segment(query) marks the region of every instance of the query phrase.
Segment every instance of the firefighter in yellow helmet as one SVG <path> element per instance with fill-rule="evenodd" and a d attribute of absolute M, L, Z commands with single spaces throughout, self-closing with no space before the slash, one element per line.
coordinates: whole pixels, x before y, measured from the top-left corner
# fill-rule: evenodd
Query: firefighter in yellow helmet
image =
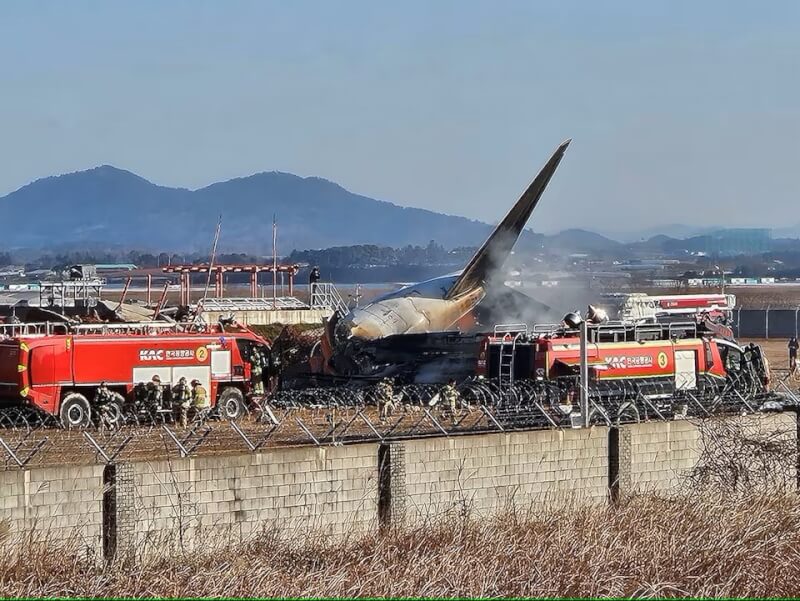
<path fill-rule="evenodd" d="M 192 390 L 191 397 L 193 406 L 198 415 L 203 416 L 210 410 L 210 400 L 207 392 L 199 380 L 195 379 L 191 381 Z"/>
<path fill-rule="evenodd" d="M 186 377 L 181 377 L 176 385 L 172 388 L 172 401 L 177 405 L 177 409 L 179 413 L 179 421 L 181 426 L 185 428 L 187 425 L 188 417 L 188 413 L 191 406 L 192 395 L 187 385 Z"/>
<path fill-rule="evenodd" d="M 441 391 L 441 396 L 444 402 L 446 403 L 450 410 L 451 416 L 454 421 L 457 414 L 460 397 L 459 393 L 456 387 L 456 383 L 455 379 L 451 378 Z"/>
<path fill-rule="evenodd" d="M 394 408 L 394 391 L 392 379 L 386 377 L 379 382 L 376 388 L 376 396 L 378 404 L 379 414 L 382 421 L 386 420 L 393 412 Z"/>

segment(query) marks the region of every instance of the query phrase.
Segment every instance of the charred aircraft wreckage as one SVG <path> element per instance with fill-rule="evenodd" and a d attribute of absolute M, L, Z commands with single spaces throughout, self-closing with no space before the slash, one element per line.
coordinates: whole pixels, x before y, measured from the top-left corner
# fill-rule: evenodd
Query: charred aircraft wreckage
<path fill-rule="evenodd" d="M 560 145 L 515 204 L 461 271 L 408 286 L 384 295 L 361 307 L 353 309 L 345 315 L 334 315 L 327 323 L 321 346 L 321 362 L 319 371 L 331 375 L 358 377 L 400 376 L 413 381 L 441 381 L 443 377 L 461 377 L 461 370 L 471 370 L 480 337 L 462 333 L 462 326 L 484 307 L 502 307 L 507 310 L 521 307 L 534 308 L 542 315 L 554 316 L 549 307 L 494 280 L 496 275 L 511 252 L 560 163 L 571 140 L 567 140 Z"/>
<path fill-rule="evenodd" d="M 563 426 L 577 416 L 582 364 L 588 371 L 586 394 L 592 407 L 585 418 L 591 423 L 622 423 L 682 416 L 783 409 L 785 399 L 769 389 L 770 373 L 766 359 L 757 345 L 740 346 L 734 340 L 724 311 L 709 311 L 698 298 L 680 299 L 693 310 L 680 322 L 670 309 L 668 317 L 610 321 L 605 311 L 590 305 L 585 320 L 575 311 L 563 316 L 545 305 L 504 285 L 498 276 L 568 148 L 569 139 L 558 147 L 540 172 L 462 271 L 404 287 L 327 321 L 324 334 L 310 360 L 311 372 L 279 392 L 273 404 L 318 403 L 321 398 L 336 406 L 378 401 L 374 381 L 388 377 L 394 380 L 394 400 L 408 406 L 433 406 L 439 397 L 441 384 L 455 379 L 462 404 L 493 408 L 494 422 L 514 427 Z M 581 358 L 583 344 L 587 355 Z"/>

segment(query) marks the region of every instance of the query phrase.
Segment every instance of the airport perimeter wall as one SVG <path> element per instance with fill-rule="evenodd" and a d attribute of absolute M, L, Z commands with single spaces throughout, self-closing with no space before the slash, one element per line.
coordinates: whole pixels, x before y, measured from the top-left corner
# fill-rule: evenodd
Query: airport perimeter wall
<path fill-rule="evenodd" d="M 666 493 L 678 490 L 703 453 L 704 437 L 696 422 L 686 420 L 583 429 L 549 430 L 416 439 L 326 447 L 274 448 L 258 453 L 78 467 L 32 469 L 0 472 L 0 509 L 5 535 L 45 537 L 57 540 L 76 539 L 93 557 L 121 557 L 144 552 L 168 552 L 225 546 L 262 535 L 303 536 L 314 534 L 339 537 L 371 531 L 383 526 L 421 524 L 450 514 L 488 516 L 504 509 L 612 502 L 624 495 L 651 490 Z M 779 431 L 797 447 L 797 423 L 795 413 L 724 418 L 763 431 Z"/>
<path fill-rule="evenodd" d="M 800 308 L 775 308 L 771 309 L 736 309 L 733 313 L 733 330 L 737 339 L 760 338 L 782 338 L 787 339 L 793 336 L 797 337 L 800 332 Z"/>

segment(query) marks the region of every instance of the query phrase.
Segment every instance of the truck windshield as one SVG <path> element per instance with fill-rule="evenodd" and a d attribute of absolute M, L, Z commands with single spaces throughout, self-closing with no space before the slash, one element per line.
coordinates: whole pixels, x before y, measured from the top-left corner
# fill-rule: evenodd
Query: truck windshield
<path fill-rule="evenodd" d="M 721 344 L 719 347 L 720 355 L 726 372 L 738 371 L 741 369 L 742 359 L 742 352 L 737 348 L 730 346 Z"/>
<path fill-rule="evenodd" d="M 237 338 L 236 341 L 242 359 L 249 362 L 251 359 L 253 349 L 258 348 L 262 356 L 265 357 L 269 355 L 269 348 L 252 340 Z"/>

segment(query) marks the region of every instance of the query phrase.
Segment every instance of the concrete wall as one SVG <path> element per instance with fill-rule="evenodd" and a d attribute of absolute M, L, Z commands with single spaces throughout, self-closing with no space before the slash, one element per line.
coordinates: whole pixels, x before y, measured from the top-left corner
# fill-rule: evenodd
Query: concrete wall
<path fill-rule="evenodd" d="M 3 522 L 3 534 L 10 534 L 12 538 L 24 535 L 30 535 L 39 540 L 63 541 L 70 540 L 100 556 L 102 547 L 103 517 L 103 476 L 104 466 L 90 466 L 62 468 L 54 467 L 0 472 L 0 516 Z"/>
<path fill-rule="evenodd" d="M 590 502 L 605 503 L 608 492 L 608 428 L 596 427 L 586 430 L 553 430 L 480 435 L 467 437 L 422 439 L 403 442 L 405 469 L 405 486 L 392 490 L 393 502 L 401 496 L 407 522 L 413 523 L 446 513 L 468 511 L 478 515 L 486 515 L 508 506 L 524 507 L 534 503 Z"/>
<path fill-rule="evenodd" d="M 246 540 L 266 528 L 290 532 L 313 530 L 324 534 L 341 535 L 347 532 L 358 533 L 377 526 L 377 444 L 363 444 L 343 447 L 281 449 L 250 455 L 190 458 L 170 461 L 127 464 L 132 467 L 128 473 L 118 474 L 117 487 L 121 507 L 128 512 L 119 525 L 124 531 L 117 541 L 118 548 L 137 548 L 177 544 L 188 549 L 216 542 Z"/>
<path fill-rule="evenodd" d="M 704 451 L 710 452 L 709 446 L 724 444 L 727 438 L 713 439 L 721 433 L 714 420 L 707 421 L 704 434 L 695 420 L 678 420 L 669 422 L 653 422 L 628 425 L 620 429 L 619 449 L 620 465 L 619 476 L 621 494 L 651 492 L 666 493 L 679 491 Z M 717 424 L 726 424 L 726 428 L 741 429 L 742 434 L 759 439 L 775 434 L 781 439 L 794 441 L 796 453 L 797 439 L 797 416 L 793 413 L 782 413 L 734 417 L 718 420 Z M 796 481 L 796 465 L 786 465 L 786 481 Z M 740 449 L 745 455 L 753 450 Z"/>
<path fill-rule="evenodd" d="M 627 480 L 621 485 L 622 492 L 666 492 L 677 488 L 698 460 L 701 450 L 698 445 L 699 431 L 695 423 L 685 420 L 678 420 L 670 422 L 653 422 L 630 425 L 621 429 L 620 444 L 620 455 L 621 463 L 627 463 L 627 467 L 620 470 L 621 475 L 627 476 Z"/>
<path fill-rule="evenodd" d="M 651 490 L 666 494 L 677 490 L 703 453 L 704 438 L 693 421 L 639 423 L 615 429 L 601 427 L 402 440 L 388 444 L 368 443 L 343 446 L 267 449 L 260 453 L 95 466 L 0 471 L 0 516 L 11 536 L 34 531 L 58 540 L 75 537 L 98 557 L 151 551 L 168 552 L 177 545 L 188 550 L 238 542 L 266 530 L 306 536 L 310 531 L 334 536 L 362 532 L 390 524 L 420 524 L 426 520 L 466 512 L 483 517 L 513 506 L 521 509 L 570 503 L 603 503 L 629 493 Z M 796 482 L 797 426 L 794 414 L 729 418 L 729 423 L 752 431 L 779 432 L 794 445 L 786 482 Z"/>

